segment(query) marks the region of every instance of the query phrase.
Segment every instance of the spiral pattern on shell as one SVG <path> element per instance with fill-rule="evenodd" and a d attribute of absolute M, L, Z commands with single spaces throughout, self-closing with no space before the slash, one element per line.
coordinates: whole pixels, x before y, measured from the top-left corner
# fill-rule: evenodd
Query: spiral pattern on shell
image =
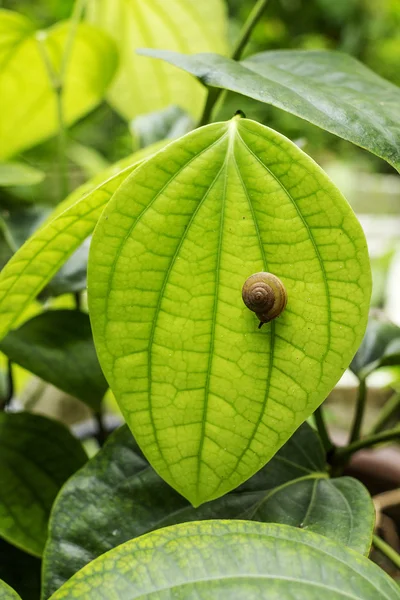
<path fill-rule="evenodd" d="M 266 272 L 261 272 L 251 275 L 245 282 L 242 289 L 242 297 L 245 304 L 249 309 L 255 312 L 261 324 L 269 322 L 279 316 L 285 308 L 287 303 L 287 292 L 281 280 L 273 274 Z"/>

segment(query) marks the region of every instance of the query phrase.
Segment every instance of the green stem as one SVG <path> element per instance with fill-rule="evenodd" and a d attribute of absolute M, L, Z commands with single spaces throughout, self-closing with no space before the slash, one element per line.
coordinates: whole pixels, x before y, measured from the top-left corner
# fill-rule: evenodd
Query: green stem
<path fill-rule="evenodd" d="M 63 99 L 66 75 L 79 23 L 81 19 L 87 0 L 76 0 L 71 16 L 69 30 L 61 60 L 60 68 L 58 74 L 55 69 L 50 58 L 45 42 L 45 38 L 42 34 L 37 37 L 39 47 L 48 75 L 52 89 L 55 95 L 58 127 L 58 164 L 59 174 L 60 200 L 64 199 L 67 195 L 69 191 L 68 164 L 67 157 L 67 133 L 64 115 Z"/>
<path fill-rule="evenodd" d="M 1 403 L 0 408 L 1 410 L 5 410 L 9 404 L 13 397 L 14 393 L 14 383 L 12 363 L 10 359 L 8 359 L 7 366 L 7 389 L 5 397 L 1 399 Z"/>
<path fill-rule="evenodd" d="M 370 435 L 380 432 L 384 428 L 387 423 L 395 414 L 400 408 L 400 393 L 394 393 L 389 399 L 381 410 L 377 419 L 373 426 L 371 428 L 369 434 Z"/>
<path fill-rule="evenodd" d="M 3 217 L 0 214 L 0 231 L 2 232 L 4 239 L 12 253 L 13 253 L 17 252 L 18 248 L 18 246 L 14 240 L 12 235 Z"/>
<path fill-rule="evenodd" d="M 101 448 L 104 444 L 107 438 L 107 432 L 104 424 L 103 417 L 103 411 L 101 406 L 99 410 L 94 415 L 97 425 L 97 431 L 96 438 L 98 442 Z"/>
<path fill-rule="evenodd" d="M 325 421 L 322 405 L 317 408 L 317 409 L 314 413 L 314 417 L 318 432 L 322 442 L 324 448 L 326 452 L 330 452 L 332 450 L 333 446 L 332 442 L 331 442 Z"/>
<path fill-rule="evenodd" d="M 356 405 L 356 410 L 352 427 L 349 442 L 350 444 L 354 442 L 360 438 L 360 434 L 366 405 L 367 387 L 365 378 L 361 378 L 359 381 L 359 385 L 358 394 Z"/>
<path fill-rule="evenodd" d="M 237 41 L 235 45 L 230 58 L 233 60 L 240 60 L 241 57 L 254 29 L 261 17 L 267 5 L 269 0 L 258 0 L 252 10 L 242 28 Z M 208 93 L 203 112 L 200 120 L 198 126 L 202 126 L 208 124 L 211 119 L 211 115 L 214 107 L 224 90 L 219 88 L 208 87 Z"/>
<path fill-rule="evenodd" d="M 384 442 L 392 441 L 398 439 L 400 440 L 400 425 L 398 427 L 368 436 L 350 443 L 349 445 L 335 450 L 332 462 L 334 464 L 344 464 L 351 456 L 351 455 L 360 450 L 374 446 Z"/>
<path fill-rule="evenodd" d="M 393 548 L 377 535 L 373 535 L 373 545 L 383 554 L 400 570 L 400 555 Z"/>

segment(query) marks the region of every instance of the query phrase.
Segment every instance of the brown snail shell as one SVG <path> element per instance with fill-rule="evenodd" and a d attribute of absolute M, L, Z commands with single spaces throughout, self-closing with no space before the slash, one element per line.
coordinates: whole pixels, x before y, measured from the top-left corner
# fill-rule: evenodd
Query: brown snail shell
<path fill-rule="evenodd" d="M 246 306 L 255 313 L 260 321 L 259 328 L 265 323 L 269 322 L 279 316 L 285 308 L 287 303 L 287 292 L 281 280 L 276 276 L 267 272 L 260 272 L 252 275 L 245 281 L 242 290 L 242 297 Z"/>

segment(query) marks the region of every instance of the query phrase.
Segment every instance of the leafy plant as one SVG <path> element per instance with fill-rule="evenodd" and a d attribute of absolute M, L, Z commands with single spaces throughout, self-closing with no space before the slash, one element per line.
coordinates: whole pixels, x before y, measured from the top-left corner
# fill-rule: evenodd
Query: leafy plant
<path fill-rule="evenodd" d="M 374 507 L 369 490 L 343 471 L 356 451 L 400 438 L 396 416 L 400 404 L 398 392 L 390 398 L 367 435 L 363 429 L 368 382 L 372 372 L 400 364 L 399 328 L 381 317 L 368 320 L 371 291 L 371 269 L 364 233 L 349 204 L 317 163 L 287 137 L 243 115 L 240 104 L 228 121 L 213 121 L 228 91 L 280 108 L 365 149 L 399 169 L 400 90 L 349 56 L 334 52 L 283 50 L 259 53 L 241 58 L 268 1 L 256 1 L 228 58 L 225 34 L 227 19 L 223 1 L 174 2 L 167 8 L 159 1 L 76 1 L 70 20 L 42 32 L 18 12 L 0 12 L 0 76 L 6 91 L 0 102 L 1 157 L 0 184 L 5 207 L 0 216 L 0 349 L 5 360 L 0 371 L 0 544 L 0 598 L 116 598 L 316 598 L 400 599 L 399 586 L 368 558 L 372 544 L 400 569 L 400 557 L 374 527 Z M 95 418 L 97 448 L 89 462 L 81 442 L 59 422 L 33 413 L 34 397 L 21 412 L 19 379 L 28 372 L 83 402 Z M 134 151 L 114 164 L 73 138 L 72 124 L 106 99 L 120 114 Z M 321 405 L 349 365 L 360 384 L 349 442 L 340 448 L 332 440 Z M 49 215 L 40 202 L 27 209 L 24 198 L 48 176 L 28 161 L 51 146 L 35 146 L 53 135 L 57 138 L 57 175 L 61 201 Z M 126 423 L 106 441 L 109 431 L 104 413 L 109 386 Z M 95 176 L 71 189 L 70 157 Z M 26 568 L 27 584 L 20 587 L 9 553 Z M 23 114 L 33 114 L 26 127 L 21 126 Z M 21 88 L 29 90 L 20 102 L 15 102 Z M 41 590 L 38 581 L 38 561 L 42 561 Z"/>

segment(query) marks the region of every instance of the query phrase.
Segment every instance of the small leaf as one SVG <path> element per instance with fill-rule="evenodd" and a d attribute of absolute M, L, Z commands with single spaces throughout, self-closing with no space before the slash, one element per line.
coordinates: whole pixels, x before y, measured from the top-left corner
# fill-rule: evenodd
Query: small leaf
<path fill-rule="evenodd" d="M 380 320 L 375 318 L 371 318 L 368 323 L 364 338 L 350 366 L 351 370 L 359 377 L 362 378 L 366 376 L 375 369 L 392 364 L 398 364 L 398 356 L 400 353 L 399 342 L 400 344 L 400 327 L 390 322 Z M 395 362 L 390 362 L 393 358 Z"/>
<path fill-rule="evenodd" d="M 47 524 L 51 507 L 61 486 L 75 471 L 83 465 L 87 457 L 79 441 L 61 424 L 38 415 L 27 413 L 0 413 L 0 536 L 16 546 L 36 556 L 41 556 L 47 535 Z"/>
<path fill-rule="evenodd" d="M 139 147 L 145 147 L 164 139 L 175 139 L 180 137 L 189 132 L 193 127 L 193 122 L 186 112 L 177 106 L 171 106 L 163 110 L 144 115 L 140 115 L 133 119 L 130 125 L 131 132 Z"/>
<path fill-rule="evenodd" d="M 227 50 L 226 35 L 227 23 L 225 6 L 223 0 L 208 0 L 202 3 L 195 0 L 170 0 L 166 3 L 159 0 L 92 0 L 88 7 L 88 20 L 101 28 L 113 37 L 118 47 L 120 60 L 119 69 L 108 94 L 108 98 L 113 107 L 128 121 L 138 115 L 163 109 L 172 104 L 178 105 L 194 116 L 198 116 L 205 99 L 205 90 L 185 73 L 178 73 L 167 65 L 158 64 L 151 65 L 136 53 L 136 49 L 145 46 L 157 48 L 167 48 L 189 53 L 213 51 L 223 53 Z"/>
<path fill-rule="evenodd" d="M 148 157 L 166 143 L 162 142 L 132 155 L 112 166 L 76 190 L 61 203 L 37 232 L 20 248 L 0 274 L 0 339 L 6 335 L 18 320 L 26 308 L 30 304 L 68 259 L 80 246 L 92 232 L 104 207 L 120 184 Z"/>
<path fill-rule="evenodd" d="M 371 287 L 369 261 L 364 234 L 350 207 L 320 168 L 290 141 L 270 129 L 249 120 L 234 118 L 231 122 L 213 124 L 197 130 L 172 143 L 137 170 L 116 193 L 102 215 L 91 243 L 88 273 L 89 307 L 95 342 L 101 366 L 139 446 L 157 472 L 195 506 L 218 497 L 245 481 L 265 464 L 326 397 L 352 359 L 365 331 Z M 259 329 L 257 317 L 243 305 L 241 290 L 246 278 L 260 271 L 273 272 L 285 284 L 289 301 L 281 317 Z"/>
<path fill-rule="evenodd" d="M 38 558 L 24 552 L 0 538 L 0 579 L 4 580 L 8 585 L 21 595 L 24 600 L 39 600 L 40 596 L 41 582 L 41 562 Z M 0 591 L 0 599 L 2 598 Z"/>
<path fill-rule="evenodd" d="M 399 122 L 400 118 L 400 88 L 381 78 L 355 59 L 342 53 L 323 51 L 270 51 L 254 55 L 239 63 L 217 54 L 200 54 L 192 56 L 166 51 L 145 49 L 139 52 L 144 55 L 162 59 L 198 77 L 204 84 L 227 89 L 277 107 L 304 119 L 383 158 L 399 170 L 400 160 Z"/>
<path fill-rule="evenodd" d="M 121 545 L 100 557 L 85 567 L 52 596 L 51 600 L 70 598 L 98 599 L 105 588 L 112 591 L 114 600 L 121 599 L 199 598 L 210 600 L 221 600 L 229 598 L 245 598 L 249 600 L 318 600 L 322 598 L 362 600 L 399 600 L 400 590 L 385 572 L 366 558 L 319 535 L 282 525 L 240 521 L 208 521 L 177 525 L 156 531 Z"/>
<path fill-rule="evenodd" d="M 3 581 L 0 580 L 0 600 L 21 600 L 21 597 L 17 594 L 18 593 L 14 590 Z"/>
<path fill-rule="evenodd" d="M 69 22 L 59 23 L 45 31 L 36 32 L 34 26 L 26 17 L 14 12 L 0 9 L 0 86 L 2 90 L 0 97 L 0 159 L 3 160 L 56 134 L 58 125 L 55 93 L 52 89 L 43 54 L 47 54 L 49 61 L 56 72 L 60 71 L 62 58 L 70 28 Z M 114 74 L 117 63 L 116 49 L 112 41 L 101 31 L 87 24 L 78 24 L 66 74 L 65 89 L 63 96 L 64 120 L 68 126 L 94 108 L 101 100 Z"/>
<path fill-rule="evenodd" d="M 74 310 L 52 310 L 43 313 L 24 323 L 20 328 L 9 333 L 0 343 L 0 350 L 13 362 L 69 394 L 78 398 L 87 404 L 94 410 L 98 410 L 108 385 L 102 373 L 97 357 L 93 342 L 89 318 L 87 314 Z"/>
<path fill-rule="evenodd" d="M 24 163 L 12 162 L 4 163 L 0 163 L 0 187 L 17 186 L 24 186 L 35 185 L 41 182 L 45 178 L 45 173 Z"/>
<path fill-rule="evenodd" d="M 54 505 L 49 526 L 49 535 L 44 554 L 43 573 L 44 598 L 47 598 L 86 564 L 112 548 L 133 538 L 168 525 L 196 520 L 223 518 L 280 522 L 308 528 L 345 544 L 362 553 L 367 553 L 370 549 L 374 515 L 372 500 L 364 487 L 351 478 L 327 479 L 323 450 L 317 435 L 305 422 L 266 466 L 239 488 L 220 498 L 195 509 L 156 474 L 142 455 L 126 425 L 114 433 L 95 457 L 91 460 L 65 484 Z M 291 511 L 279 510 L 281 505 L 286 508 L 290 505 Z"/>

